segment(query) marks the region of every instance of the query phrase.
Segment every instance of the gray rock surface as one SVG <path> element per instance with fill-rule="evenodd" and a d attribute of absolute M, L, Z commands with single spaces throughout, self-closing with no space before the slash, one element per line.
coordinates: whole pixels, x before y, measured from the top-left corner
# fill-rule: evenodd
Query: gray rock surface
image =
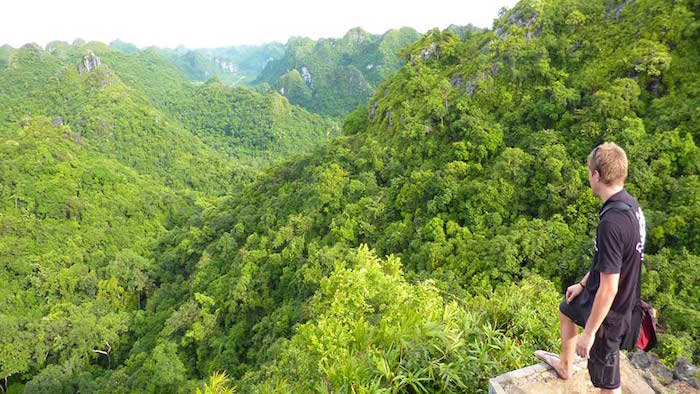
<path fill-rule="evenodd" d="M 698 368 L 690 364 L 689 364 L 688 360 L 684 357 L 679 357 L 674 364 L 674 368 L 673 373 L 674 378 L 680 380 L 688 380 L 691 378 L 693 378 L 698 371 Z"/>
<path fill-rule="evenodd" d="M 302 66 L 301 69 L 301 75 L 306 84 L 311 87 L 313 86 L 312 80 L 312 76 L 310 72 L 306 66 Z"/>
<path fill-rule="evenodd" d="M 649 370 L 651 371 L 662 384 L 667 385 L 673 382 L 674 378 L 673 372 L 666 366 L 659 362 L 660 363 L 655 363 L 651 365 Z"/>
<path fill-rule="evenodd" d="M 674 364 L 673 371 L 665 366 L 653 352 L 643 352 L 638 350 L 628 355 L 631 365 L 638 369 L 642 374 L 648 383 L 656 393 L 662 393 L 673 392 L 681 394 L 690 393 L 700 393 L 698 390 L 698 381 L 695 376 L 698 372 L 698 368 L 689 363 L 687 359 L 683 357 L 679 357 Z"/>
<path fill-rule="evenodd" d="M 504 374 L 489 380 L 489 394 L 578 394 L 599 393 L 599 390 L 592 386 L 588 372 L 586 360 L 581 359 L 576 362 L 572 378 L 568 380 L 561 380 L 554 370 L 546 364 L 542 363 Z M 620 362 L 622 389 L 623 394 L 651 394 L 655 393 L 638 370 L 634 368 L 625 356 L 621 353 Z"/>
<path fill-rule="evenodd" d="M 78 63 L 77 68 L 79 73 L 82 74 L 96 69 L 101 66 L 101 62 L 100 58 L 95 55 L 91 50 L 85 55 L 83 56 L 82 60 Z"/>
<path fill-rule="evenodd" d="M 642 352 L 636 351 L 638 352 L 629 353 L 628 356 L 630 362 L 635 368 L 642 369 L 646 369 L 654 362 L 658 362 L 658 358 L 652 353 L 648 353 Z"/>
<path fill-rule="evenodd" d="M 700 389 L 700 383 L 699 383 L 697 378 L 693 377 L 688 380 L 688 384 L 692 387 L 698 389 Z"/>
<path fill-rule="evenodd" d="M 619 21 L 620 15 L 622 10 L 628 6 L 635 4 L 635 0 L 628 0 L 617 5 L 613 8 L 608 8 L 606 11 L 606 17 L 610 17 L 613 13 L 615 15 L 615 19 Z"/>
<path fill-rule="evenodd" d="M 420 56 L 422 60 L 426 60 L 433 56 L 433 54 L 435 54 L 437 47 L 436 49 L 436 44 L 437 43 L 433 42 L 429 45 L 429 47 L 425 49 L 420 52 Z"/>

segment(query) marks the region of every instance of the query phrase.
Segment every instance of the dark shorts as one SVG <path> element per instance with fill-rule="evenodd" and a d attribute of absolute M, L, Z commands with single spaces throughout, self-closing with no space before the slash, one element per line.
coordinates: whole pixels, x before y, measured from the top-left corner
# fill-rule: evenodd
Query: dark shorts
<path fill-rule="evenodd" d="M 588 368 L 592 384 L 597 388 L 608 389 L 615 389 L 620 387 L 619 352 L 622 337 L 606 330 L 606 324 L 603 323 L 597 333 L 592 347 L 589 353 Z M 559 309 L 566 316 L 579 326 L 584 328 L 591 311 L 593 301 L 580 296 L 576 297 L 569 305 L 565 300 L 561 302 Z"/>
<path fill-rule="evenodd" d="M 559 309 L 563 314 L 571 319 L 574 323 L 580 327 L 585 327 L 585 325 L 592 309 L 593 300 L 586 296 L 586 292 L 582 294 L 572 300 L 570 304 L 563 300 L 560 304 Z"/>
<path fill-rule="evenodd" d="M 588 369 L 593 386 L 604 389 L 616 389 L 620 387 L 620 370 L 619 363 L 620 353 L 619 353 L 622 337 L 616 335 L 608 336 L 603 325 L 597 334 L 593 345 L 589 353 Z"/>

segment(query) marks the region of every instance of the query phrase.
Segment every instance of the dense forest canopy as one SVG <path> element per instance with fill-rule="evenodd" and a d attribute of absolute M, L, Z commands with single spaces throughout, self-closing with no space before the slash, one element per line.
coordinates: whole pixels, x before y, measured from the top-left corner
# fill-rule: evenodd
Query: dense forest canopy
<path fill-rule="evenodd" d="M 0 75 L 0 263 L 2 318 L 0 324 L 0 375 L 16 382 L 30 381 L 26 389 L 55 392 L 57 387 L 32 377 L 61 373 L 57 365 L 74 365 L 79 370 L 105 362 L 110 369 L 117 349 L 129 349 L 134 338 L 133 321 L 144 307 L 147 295 L 160 285 L 155 276 L 157 264 L 152 255 L 155 242 L 221 196 L 230 195 L 252 180 L 262 168 L 308 149 L 339 133 L 337 124 L 294 106 L 279 94 L 227 87 L 216 80 L 196 86 L 157 53 L 146 51 L 130 54 L 119 53 L 100 43 L 75 43 L 51 42 L 45 50 L 31 43 L 18 49 L 2 46 Z"/>
<path fill-rule="evenodd" d="M 593 146 L 613 140 L 626 150 L 630 161 L 627 188 L 645 210 L 648 229 L 642 296 L 658 309 L 661 334 L 658 353 L 669 364 L 681 355 L 700 363 L 700 47 L 700 5 L 695 1 L 524 0 L 499 15 L 492 29 L 434 29 L 399 51 L 400 70 L 383 78 L 369 101 L 344 118 L 340 137 L 325 114 L 339 102 L 316 96 L 310 113 L 276 93 L 229 88 L 215 79 L 196 87 L 156 52 L 125 53 L 82 42 L 53 52 L 34 47 L 0 48 L 0 264 L 3 283 L 0 314 L 0 374 L 10 377 L 10 389 L 36 392 L 191 392 L 223 382 L 214 372 L 225 371 L 238 392 L 485 392 L 487 378 L 534 362 L 533 349 L 558 347 L 557 307 L 564 289 L 589 269 L 600 201 L 589 191 L 585 158 Z M 89 47 L 106 65 L 84 74 L 75 68 Z M 291 70 L 281 78 L 304 84 L 303 70 Z M 322 64 L 329 70 L 353 57 Z"/>

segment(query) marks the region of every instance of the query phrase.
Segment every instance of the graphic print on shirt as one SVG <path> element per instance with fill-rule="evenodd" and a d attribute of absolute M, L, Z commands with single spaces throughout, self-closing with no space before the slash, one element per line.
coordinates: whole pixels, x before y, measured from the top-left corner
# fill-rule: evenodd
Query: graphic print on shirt
<path fill-rule="evenodd" d="M 639 230 L 640 240 L 636 246 L 636 250 L 640 253 L 640 257 L 643 262 L 643 255 L 645 246 L 646 232 L 646 226 L 645 217 L 640 206 L 637 211 L 635 214 L 639 225 Z"/>

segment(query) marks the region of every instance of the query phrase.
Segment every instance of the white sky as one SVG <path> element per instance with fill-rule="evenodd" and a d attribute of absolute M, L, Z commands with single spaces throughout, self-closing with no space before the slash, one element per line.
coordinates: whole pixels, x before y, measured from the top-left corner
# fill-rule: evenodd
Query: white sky
<path fill-rule="evenodd" d="M 32 41 L 42 46 L 53 40 L 72 41 L 77 38 L 108 43 L 118 38 L 142 48 L 148 46 L 173 47 L 183 45 L 189 48 L 218 47 L 261 43 L 275 41 L 284 43 L 292 36 L 303 36 L 315 39 L 322 37 L 340 37 L 350 28 L 358 26 L 372 33 L 382 33 L 392 28 L 408 26 L 424 32 L 434 27 L 445 28 L 451 24 L 490 27 L 501 7 L 514 7 L 515 0 L 476 1 L 472 0 L 340 0 L 253 0 L 243 1 L 199 0 L 186 2 L 175 0 L 122 0 L 113 2 L 96 0 L 3 0 L 0 9 L 0 45 L 7 44 L 17 48 Z"/>

